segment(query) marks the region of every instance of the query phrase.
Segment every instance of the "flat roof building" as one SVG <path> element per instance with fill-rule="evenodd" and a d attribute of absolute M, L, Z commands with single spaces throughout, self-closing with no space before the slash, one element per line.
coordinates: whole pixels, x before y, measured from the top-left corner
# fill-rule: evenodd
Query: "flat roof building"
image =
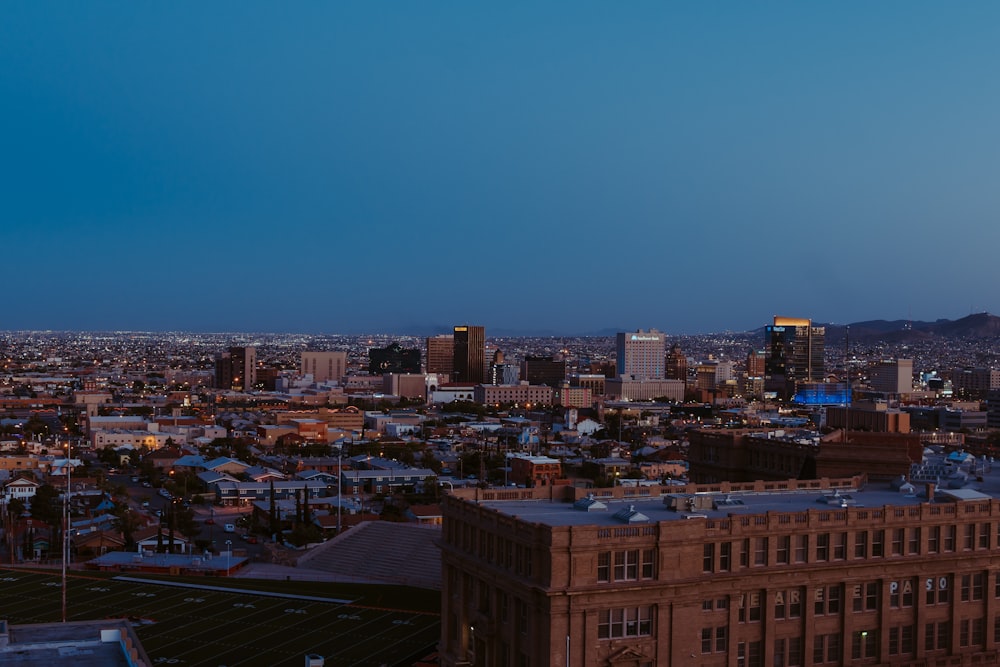
<path fill-rule="evenodd" d="M 1000 475 L 988 461 L 939 455 L 914 469 L 914 483 L 871 483 L 862 475 L 853 478 L 587 490 L 556 486 L 527 489 L 460 489 L 444 498 L 441 665 L 532 665 L 680 667 L 695 665 L 746 667 L 810 665 L 987 665 L 1000 661 L 1000 571 L 995 562 L 1000 543 Z"/>

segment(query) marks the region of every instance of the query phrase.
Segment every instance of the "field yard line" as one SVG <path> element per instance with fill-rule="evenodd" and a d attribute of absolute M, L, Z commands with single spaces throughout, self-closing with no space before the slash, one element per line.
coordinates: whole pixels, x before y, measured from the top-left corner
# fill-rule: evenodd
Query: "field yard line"
<path fill-rule="evenodd" d="M 292 594 L 279 593 L 267 591 L 206 585 L 164 581 L 125 576 L 112 577 L 112 580 L 144 584 L 196 589 L 221 592 L 300 600 L 329 603 L 344 604 L 354 604 L 352 600 Z"/>

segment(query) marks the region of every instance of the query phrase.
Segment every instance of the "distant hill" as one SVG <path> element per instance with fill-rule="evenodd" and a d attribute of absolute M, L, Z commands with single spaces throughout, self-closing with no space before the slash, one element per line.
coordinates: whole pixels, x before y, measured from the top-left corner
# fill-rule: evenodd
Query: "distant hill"
<path fill-rule="evenodd" d="M 1000 317 L 987 313 L 977 313 L 955 320 L 940 319 L 934 322 L 898 320 L 889 321 L 883 320 L 864 321 L 850 324 L 850 338 L 852 342 L 868 342 L 881 341 L 899 343 L 937 338 L 946 339 L 974 339 L 991 338 L 1000 336 Z M 827 325 L 827 341 L 843 338 L 845 326 L 840 325 Z"/>

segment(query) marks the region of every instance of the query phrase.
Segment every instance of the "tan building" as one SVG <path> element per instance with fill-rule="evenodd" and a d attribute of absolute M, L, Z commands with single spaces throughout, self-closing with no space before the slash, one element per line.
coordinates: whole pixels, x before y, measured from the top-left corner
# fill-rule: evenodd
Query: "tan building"
<path fill-rule="evenodd" d="M 557 401 L 562 407 L 581 408 L 589 408 L 593 406 L 593 393 L 591 389 L 584 387 L 574 387 L 565 382 L 557 391 Z"/>
<path fill-rule="evenodd" d="M 383 376 L 383 391 L 387 394 L 404 398 L 426 400 L 427 392 L 427 376 L 423 374 L 408 374 L 388 373 Z"/>
<path fill-rule="evenodd" d="M 330 381 L 340 382 L 346 373 L 347 359 L 347 353 L 343 351 L 303 351 L 301 355 L 300 373 L 304 375 L 309 374 L 313 376 L 314 382 L 320 383 Z"/>
<path fill-rule="evenodd" d="M 607 379 L 605 383 L 605 390 L 607 396 L 616 400 L 647 401 L 663 397 L 673 401 L 680 402 L 684 400 L 685 382 L 678 380 L 661 379 L 655 380 L 631 380 L 621 377 Z"/>
<path fill-rule="evenodd" d="M 899 409 L 889 408 L 885 402 L 859 402 L 853 403 L 850 407 L 838 406 L 827 406 L 826 411 L 826 418 L 827 426 L 836 429 L 847 428 L 853 431 L 860 430 L 875 432 L 904 433 L 910 433 L 910 414 Z"/>
<path fill-rule="evenodd" d="M 526 383 L 521 383 L 516 385 L 477 385 L 474 389 L 474 399 L 476 403 L 485 404 L 551 405 L 554 400 L 554 388 L 542 385 L 530 385 Z"/>

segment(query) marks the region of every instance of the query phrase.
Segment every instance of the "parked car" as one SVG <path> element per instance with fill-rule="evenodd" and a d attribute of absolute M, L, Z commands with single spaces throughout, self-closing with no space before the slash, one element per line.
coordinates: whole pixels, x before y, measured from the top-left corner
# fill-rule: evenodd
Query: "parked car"
<path fill-rule="evenodd" d="M 227 523 L 225 524 L 224 525 L 224 532 L 229 533 L 235 533 L 235 525 L 231 523 Z"/>

